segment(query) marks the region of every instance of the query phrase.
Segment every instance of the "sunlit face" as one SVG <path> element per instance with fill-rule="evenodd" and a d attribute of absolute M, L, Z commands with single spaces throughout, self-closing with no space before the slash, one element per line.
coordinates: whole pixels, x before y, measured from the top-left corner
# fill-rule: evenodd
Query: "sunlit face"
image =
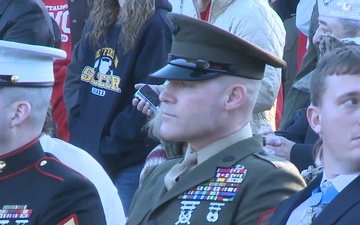
<path fill-rule="evenodd" d="M 316 46 L 319 42 L 320 38 L 320 36 L 332 36 L 340 39 L 348 37 L 343 26 L 339 21 L 337 18 L 330 17 L 324 16 L 319 16 L 318 21 L 319 19 L 319 26 L 315 33 L 313 37 L 313 42 Z"/>
<path fill-rule="evenodd" d="M 201 148 L 205 146 L 218 138 L 219 133 L 221 133 L 222 125 L 221 121 L 224 110 L 224 87 L 221 86 L 216 78 L 206 81 L 170 81 L 164 91 L 160 95 L 160 99 L 162 102 L 163 115 L 162 113 L 162 124 L 160 128 L 160 133 L 163 138 L 168 141 L 187 142 L 195 144 Z"/>
<path fill-rule="evenodd" d="M 333 174 L 343 174 L 356 172 L 360 172 L 360 75 L 344 75 L 338 76 L 334 75 L 326 78 L 325 83 L 326 88 L 321 99 L 322 104 L 314 109 L 314 117 L 308 117 L 311 124 L 312 118 L 316 118 L 312 126 L 317 133 L 323 138 L 324 154 L 324 162 L 325 168 L 331 168 Z"/>

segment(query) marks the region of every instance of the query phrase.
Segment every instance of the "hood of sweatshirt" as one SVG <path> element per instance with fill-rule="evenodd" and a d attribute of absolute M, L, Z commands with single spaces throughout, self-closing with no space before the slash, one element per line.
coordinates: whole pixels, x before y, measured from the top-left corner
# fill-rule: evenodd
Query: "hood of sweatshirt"
<path fill-rule="evenodd" d="M 155 5 L 156 8 L 159 9 L 163 9 L 168 11 L 172 11 L 172 7 L 171 2 L 170 4 L 168 0 L 156 0 Z"/>

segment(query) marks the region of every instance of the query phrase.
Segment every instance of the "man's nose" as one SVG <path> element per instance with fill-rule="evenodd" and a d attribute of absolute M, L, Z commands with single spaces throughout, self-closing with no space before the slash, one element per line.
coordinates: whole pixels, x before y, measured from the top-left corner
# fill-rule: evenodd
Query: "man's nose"
<path fill-rule="evenodd" d="M 320 33 L 319 28 L 318 28 L 315 33 L 312 40 L 314 45 L 318 45 L 320 38 L 321 34 Z"/>

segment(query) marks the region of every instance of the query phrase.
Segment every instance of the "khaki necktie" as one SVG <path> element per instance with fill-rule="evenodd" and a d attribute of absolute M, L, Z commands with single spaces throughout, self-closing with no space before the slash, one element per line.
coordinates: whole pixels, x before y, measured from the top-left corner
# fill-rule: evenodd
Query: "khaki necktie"
<path fill-rule="evenodd" d="M 197 153 L 191 150 L 189 148 L 185 154 L 183 161 L 177 164 L 172 168 L 169 171 L 165 176 L 164 179 L 164 183 L 167 189 L 169 190 L 175 185 L 178 180 L 179 176 L 183 174 L 186 171 L 190 170 L 197 165 Z"/>

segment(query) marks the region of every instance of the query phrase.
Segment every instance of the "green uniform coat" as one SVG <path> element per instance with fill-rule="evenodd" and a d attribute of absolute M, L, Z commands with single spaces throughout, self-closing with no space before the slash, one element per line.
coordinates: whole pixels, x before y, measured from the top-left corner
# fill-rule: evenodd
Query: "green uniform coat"
<path fill-rule="evenodd" d="M 225 149 L 202 163 L 189 172 L 183 174 L 175 185 L 168 192 L 164 184 L 164 177 L 175 164 L 180 163 L 183 157 L 169 160 L 161 164 L 150 174 L 136 193 L 133 200 L 127 225 L 150 224 L 168 225 L 173 224 L 232 224 L 250 225 L 267 224 L 275 208 L 280 202 L 304 187 L 305 183 L 295 167 L 289 162 L 274 156 L 266 154 L 263 149 L 261 136 L 256 136 L 239 142 Z M 183 199 L 184 193 L 193 188 L 198 190 L 202 187 L 209 188 L 209 180 L 213 184 L 218 184 L 222 182 L 214 181 L 218 175 L 223 176 L 235 176 L 240 175 L 242 181 L 234 192 L 229 191 L 224 194 L 235 195 L 232 202 L 231 200 L 226 201 L 217 195 L 217 200 L 199 200 L 199 198 L 209 195 L 211 191 L 198 192 L 198 195 L 186 193 L 189 199 Z M 236 167 L 241 169 L 241 174 L 216 172 L 218 168 L 227 169 Z M 227 181 L 222 183 L 228 187 L 232 183 Z"/>

